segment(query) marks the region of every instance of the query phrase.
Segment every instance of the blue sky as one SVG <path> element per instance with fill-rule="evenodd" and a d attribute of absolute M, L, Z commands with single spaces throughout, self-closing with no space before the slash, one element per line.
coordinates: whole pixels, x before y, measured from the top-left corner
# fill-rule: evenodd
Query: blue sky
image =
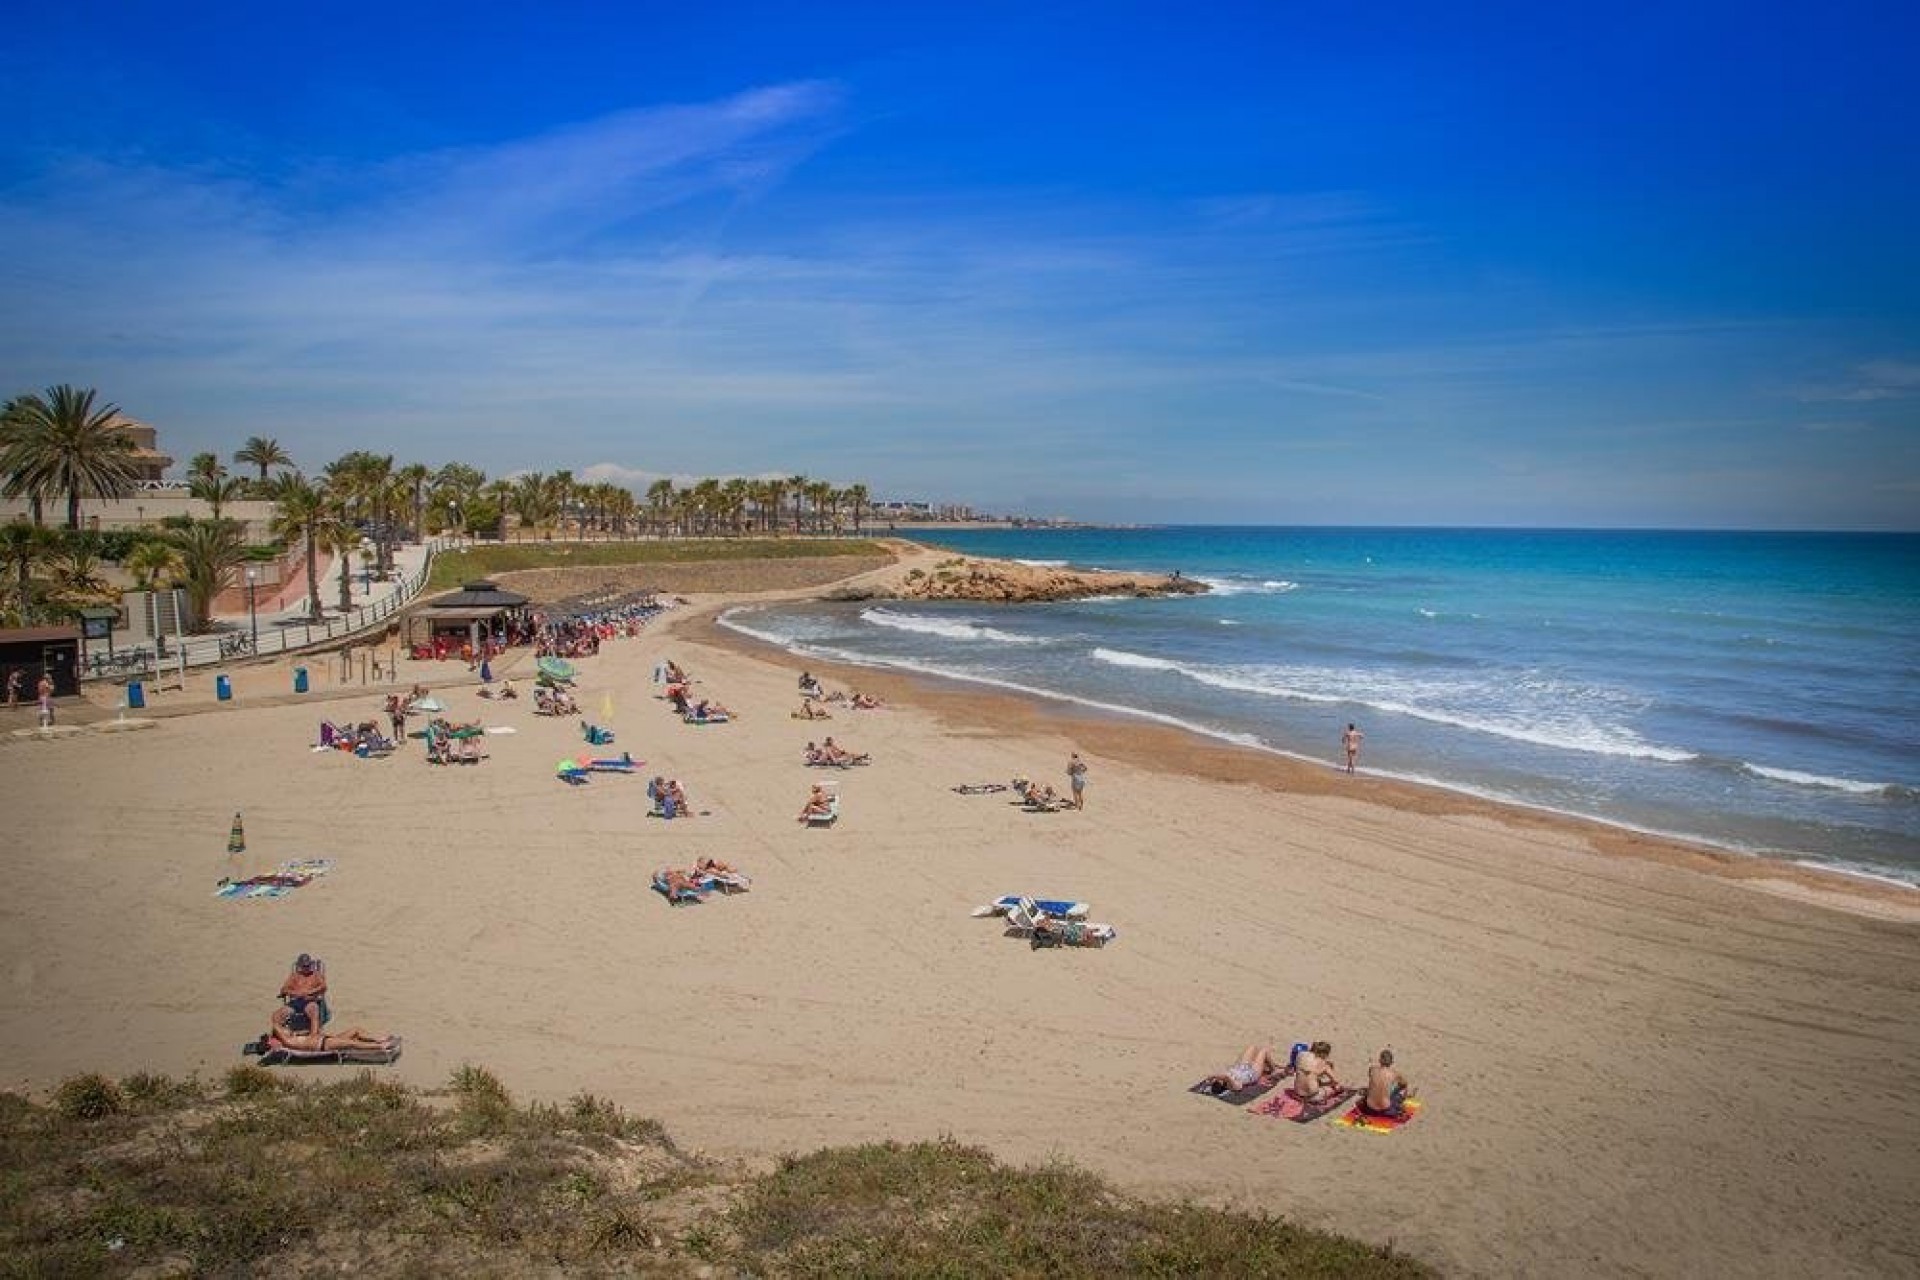
<path fill-rule="evenodd" d="M 267 433 L 312 469 L 351 448 L 627 481 L 796 472 L 893 495 L 1090 519 L 1288 523 L 1920 528 L 1920 114 L 1909 86 L 1920 21 L 1901 5 L 1121 5 L 1002 5 L 572 5 L 498 14 L 472 5 L 46 5 L 10 14 L 0 195 L 0 390 L 79 382 L 155 425 L 179 458 Z"/>

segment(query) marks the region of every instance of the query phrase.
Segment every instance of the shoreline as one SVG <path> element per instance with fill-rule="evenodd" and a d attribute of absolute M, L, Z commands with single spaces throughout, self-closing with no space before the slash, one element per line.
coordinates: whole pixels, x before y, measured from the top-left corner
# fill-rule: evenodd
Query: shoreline
<path fill-rule="evenodd" d="M 219 1076 L 263 1020 L 292 955 L 325 958 L 337 1020 L 405 1035 L 407 1053 L 381 1076 L 435 1089 L 464 1064 L 486 1067 L 517 1097 L 556 1102 L 587 1092 L 664 1123 L 682 1148 L 756 1167 L 824 1146 L 949 1136 L 1021 1165 L 1065 1158 L 1140 1194 L 1281 1214 L 1472 1274 L 1902 1272 L 1920 1261 L 1920 1208 L 1909 1155 L 1920 1143 L 1920 1098 L 1896 1089 L 1867 1100 L 1853 1087 L 1920 1053 L 1920 930 L 1658 858 L 1613 856 L 1590 828 L 1218 745 L 1182 731 L 867 667 L 844 670 L 891 707 L 796 721 L 798 658 L 718 626 L 717 611 L 829 588 L 705 593 L 579 663 L 578 703 L 653 773 L 684 780 L 699 817 L 650 821 L 642 778 L 600 775 L 579 788 L 558 785 L 552 762 L 581 750 L 578 721 L 534 716 L 529 700 L 483 704 L 459 664 L 402 662 L 399 688 L 424 677 L 454 716 L 505 729 L 479 766 L 429 768 L 415 743 L 385 761 L 311 750 L 316 714 L 376 715 L 383 688 L 325 690 L 349 704 L 284 697 L 285 670 L 252 669 L 218 705 L 200 684 L 150 730 L 0 746 L 24 804 L 0 876 L 0 1082 L 40 1092 L 75 1071 Z M 1268 1119 L 1187 1092 L 1245 1045 L 1330 1038 L 1344 1079 L 1390 1044 L 1429 1106 L 1415 1126 L 1385 1137 Z M 970 910 L 1006 892 L 1086 901 L 1120 936 L 1100 949 L 1033 949 Z M 1086 811 L 1042 815 L 956 786 L 1022 773 L 1061 787 L 1070 750 L 1093 768 Z M 647 887 L 653 869 L 704 856 L 728 860 L 753 878 L 751 892 L 675 910 Z M 830 776 L 845 802 L 831 829 L 796 825 L 795 808 L 822 773 L 801 765 L 803 741 L 827 733 L 873 763 Z M 650 673 L 669 657 L 738 714 L 728 727 L 689 727 L 667 713 Z M 217 876 L 261 873 L 295 856 L 332 858 L 328 874 L 279 900 L 216 899 Z M 1810 1052 L 1840 1088 L 1809 1096 L 1788 1075 Z M 245 811 L 248 853 L 224 853 L 233 814 Z"/>
<path fill-rule="evenodd" d="M 1057 708 L 1058 718 L 1177 734 L 1221 752 L 1244 752 L 1249 758 L 1242 766 L 1202 769 L 1189 774 L 1203 780 L 1254 783 L 1273 791 L 1326 795 L 1345 794 L 1412 813 L 1435 816 L 1470 814 L 1583 835 L 1601 852 L 1616 856 L 1649 859 L 1731 881 L 1753 890 L 1899 923 L 1920 923 L 1920 886 L 1868 871 L 1801 861 L 1803 854 L 1742 849 L 1697 837 L 1637 827 L 1631 824 L 1484 795 L 1442 783 L 1366 773 L 1349 778 L 1337 765 L 1267 745 L 1233 741 L 1229 736 L 1159 719 L 1154 713 L 1097 705 L 1066 695 L 1004 687 L 949 674 L 796 655 L 777 642 L 727 624 L 722 615 L 742 606 L 828 598 L 816 593 L 775 593 L 748 601 L 700 602 L 681 626 L 705 624 L 700 638 L 748 656 L 803 663 L 847 682 L 895 690 L 886 696 L 975 699 L 986 705 L 1003 699 L 1006 706 L 981 712 L 989 719 L 1033 720 L 1035 705 Z M 1183 753 L 1149 743 L 1126 754 L 1135 763 L 1147 765 Z"/>

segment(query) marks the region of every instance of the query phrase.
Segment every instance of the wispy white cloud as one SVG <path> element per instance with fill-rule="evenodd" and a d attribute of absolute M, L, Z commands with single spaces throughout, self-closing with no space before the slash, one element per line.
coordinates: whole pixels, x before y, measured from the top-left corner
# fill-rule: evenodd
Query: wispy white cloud
<path fill-rule="evenodd" d="M 1920 394 L 1920 360 L 1880 359 L 1854 364 L 1845 376 L 1824 382 L 1802 385 L 1793 390 L 1794 397 L 1804 402 L 1868 403 L 1909 398 Z"/>

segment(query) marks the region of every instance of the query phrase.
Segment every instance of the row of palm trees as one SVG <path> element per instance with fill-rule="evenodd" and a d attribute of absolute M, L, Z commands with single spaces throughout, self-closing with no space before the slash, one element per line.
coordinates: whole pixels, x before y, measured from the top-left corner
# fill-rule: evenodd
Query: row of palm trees
<path fill-rule="evenodd" d="M 402 532 L 558 538 L 739 536 L 753 533 L 861 531 L 870 496 L 864 483 L 841 487 L 808 477 L 703 479 L 683 486 L 664 478 L 650 485 L 643 498 L 611 482 L 580 482 L 568 471 L 525 473 L 493 480 L 465 463 L 396 465 L 393 456 L 351 451 L 308 478 L 276 439 L 255 436 L 234 452 L 232 463 L 255 474 L 235 474 L 214 452 L 195 455 L 186 468 L 188 493 L 211 509 L 210 520 L 179 519 L 129 552 L 122 565 L 142 581 L 185 585 L 198 618 L 249 555 L 240 523 L 225 517 L 226 508 L 242 499 L 271 502 L 273 535 L 285 545 L 303 547 L 311 616 L 322 613 L 319 552 L 333 553 L 339 566 L 339 608 L 350 607 L 351 553 L 371 538 L 371 570 L 386 575 Z M 0 570 L 13 588 L 7 613 L 27 621 L 38 604 L 67 608 L 76 589 L 33 591 L 36 567 L 48 570 L 43 586 L 78 571 L 69 561 L 86 543 L 78 535 L 83 498 L 128 498 L 137 488 L 139 463 L 116 406 L 96 406 L 96 392 L 64 385 L 9 400 L 0 410 L 0 493 L 29 501 L 30 520 L 6 527 L 0 546 Z M 66 541 L 43 528 L 46 506 L 64 500 Z M 80 579 L 99 584 L 96 558 Z"/>

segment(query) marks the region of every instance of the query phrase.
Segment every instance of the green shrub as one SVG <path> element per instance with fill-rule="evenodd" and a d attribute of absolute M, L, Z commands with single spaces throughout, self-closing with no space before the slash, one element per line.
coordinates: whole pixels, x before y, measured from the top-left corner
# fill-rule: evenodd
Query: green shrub
<path fill-rule="evenodd" d="M 59 1085 L 54 1098 L 56 1109 L 67 1119 L 92 1120 L 118 1114 L 124 1109 L 124 1099 L 119 1087 L 106 1077 L 95 1072 L 67 1078 Z"/>
<path fill-rule="evenodd" d="M 286 1090 L 290 1085 L 261 1066 L 249 1064 L 232 1067 L 226 1074 L 224 1080 L 226 1091 L 234 1097 L 256 1096 Z"/>

